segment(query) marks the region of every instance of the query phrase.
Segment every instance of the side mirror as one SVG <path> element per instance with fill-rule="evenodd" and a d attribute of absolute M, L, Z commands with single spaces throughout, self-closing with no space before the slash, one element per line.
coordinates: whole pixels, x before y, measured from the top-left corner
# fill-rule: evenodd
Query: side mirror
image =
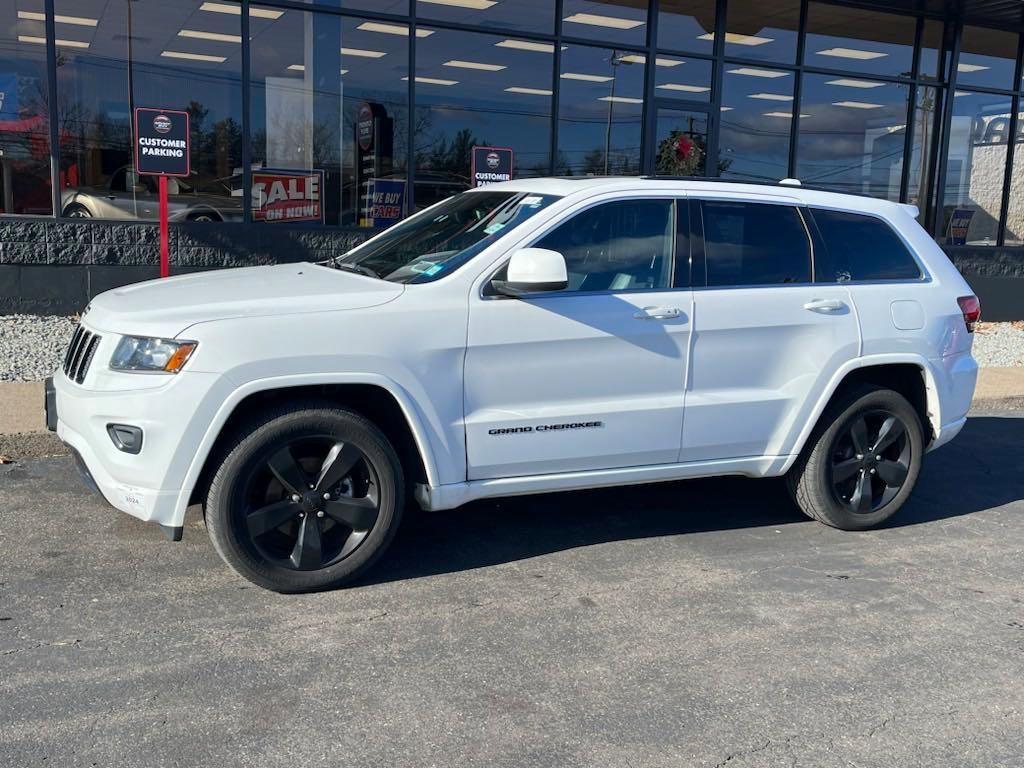
<path fill-rule="evenodd" d="M 506 280 L 502 281 L 497 280 L 493 281 L 494 289 L 503 295 L 516 296 L 532 293 L 557 291 L 564 290 L 568 284 L 567 270 L 564 257 L 556 251 L 538 248 L 526 248 L 514 252 L 508 263 Z"/>

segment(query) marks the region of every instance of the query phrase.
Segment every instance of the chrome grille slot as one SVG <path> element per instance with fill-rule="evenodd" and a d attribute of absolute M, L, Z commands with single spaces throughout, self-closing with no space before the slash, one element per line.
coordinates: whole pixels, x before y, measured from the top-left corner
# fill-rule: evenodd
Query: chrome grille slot
<path fill-rule="evenodd" d="M 63 370 L 67 377 L 79 384 L 83 383 L 93 358 L 101 341 L 101 337 L 86 330 L 80 324 L 76 329 L 64 361 Z"/>

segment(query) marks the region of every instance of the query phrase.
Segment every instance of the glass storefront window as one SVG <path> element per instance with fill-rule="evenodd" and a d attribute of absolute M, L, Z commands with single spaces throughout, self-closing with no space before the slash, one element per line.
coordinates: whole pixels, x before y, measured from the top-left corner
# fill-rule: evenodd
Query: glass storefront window
<path fill-rule="evenodd" d="M 912 16 L 884 13 L 811 1 L 808 6 L 807 31 L 804 62 L 809 66 L 831 69 L 894 76 L 910 77 L 912 73 L 914 47 L 916 32 L 916 19 Z"/>
<path fill-rule="evenodd" d="M 387 226 L 407 214 L 405 169 L 408 141 L 408 27 L 328 14 L 289 10 L 277 18 L 254 15 L 251 19 L 251 125 L 253 172 L 252 204 L 254 221 L 271 223 L 304 222 L 337 225 Z"/>
<path fill-rule="evenodd" d="M 0 56 L 0 214 L 52 214 L 52 207 L 48 101 L 45 56 L 45 33 L 40 4 L 37 12 L 23 10 L 26 4 L 10 0 L 0 0 L 0 15 L 7 21 L 0 32 L 0 44 L 3 52 Z"/>
<path fill-rule="evenodd" d="M 169 207 L 172 220 L 241 221 L 241 40 L 239 15 L 212 10 L 202 0 L 157 5 L 114 0 L 56 0 L 58 62 L 58 112 L 61 134 L 61 213 L 76 218 L 135 219 L 155 220 L 158 216 L 157 185 L 152 177 L 141 177 L 133 171 L 132 113 L 137 106 L 184 110 L 190 114 L 191 176 L 169 181 Z"/>
<path fill-rule="evenodd" d="M 419 21 L 437 20 L 475 26 L 519 30 L 549 35 L 554 33 L 555 0 L 517 0 L 513 2 L 494 0 L 416 0 L 416 10 Z"/>
<path fill-rule="evenodd" d="M 588 38 L 603 43 L 612 43 L 626 45 L 641 46 L 646 44 L 648 3 L 644 0 L 639 2 L 619 0 L 563 0 L 562 19 L 562 34 L 568 37 Z"/>
<path fill-rule="evenodd" d="M 944 195 L 942 242 L 949 245 L 996 245 L 1001 211 L 1011 106 L 1009 98 L 998 95 L 957 90 L 954 97 Z"/>
<path fill-rule="evenodd" d="M 971 26 L 964 26 L 956 77 L 958 86 L 983 87 L 1010 89 L 1015 87 L 1015 77 L 1019 38 L 1017 34 L 1000 30 Z"/>
<path fill-rule="evenodd" d="M 431 32 L 416 42 L 416 82 L 417 104 L 415 150 L 417 207 L 423 207 L 471 186 L 471 148 L 478 145 L 512 150 L 512 178 L 549 175 L 553 84 L 553 51 L 531 50 L 508 46 L 506 37 L 421 27 L 419 32 Z"/>
<path fill-rule="evenodd" d="M 919 220 L 923 221 L 926 213 L 926 206 L 931 204 L 928 188 L 934 146 L 938 139 L 935 128 L 936 115 L 940 113 L 942 107 L 938 88 L 918 87 L 913 122 L 914 129 L 911 152 L 907 191 L 907 202 L 918 206 L 920 210 Z"/>
<path fill-rule="evenodd" d="M 658 55 L 656 59 L 655 84 L 655 96 L 660 99 L 667 98 L 691 101 L 709 101 L 711 97 L 711 79 L 712 61 L 697 59 L 682 59 L 668 55 Z M 645 62 L 645 57 L 638 57 Z"/>
<path fill-rule="evenodd" d="M 805 74 L 802 86 L 796 175 L 803 183 L 849 193 L 864 194 L 896 201 L 900 199 L 908 109 L 909 85 L 823 75 Z"/>
<path fill-rule="evenodd" d="M 919 76 L 924 79 L 933 80 L 944 80 L 947 74 L 948 64 L 943 69 L 943 59 L 942 54 L 943 46 L 944 26 L 943 22 L 932 19 L 926 19 L 923 25 L 919 64 Z"/>
<path fill-rule="evenodd" d="M 559 148 L 554 171 L 559 175 L 630 175 L 640 173 L 645 60 L 643 56 L 618 50 L 585 46 L 568 46 L 562 53 L 561 63 L 558 142 Z"/>
<path fill-rule="evenodd" d="M 409 11 L 410 0 L 296 0 L 304 3 L 338 7 L 354 11 L 368 11 L 401 15 L 406 15 Z M 449 3 L 457 2 L 464 4 L 485 2 L 488 0 L 448 0 Z M 262 10 L 250 13 L 254 16 L 258 13 L 264 13 L 268 11 Z"/>
<path fill-rule="evenodd" d="M 659 4 L 658 29 L 657 30 L 658 44 L 661 48 L 710 54 L 713 48 L 716 12 L 716 0 L 662 0 Z"/>
<path fill-rule="evenodd" d="M 800 12 L 800 0 L 730 0 L 727 7 L 725 51 L 727 56 L 787 63 L 795 63 Z"/>
<path fill-rule="evenodd" d="M 787 177 L 790 142 L 795 78 L 793 72 L 726 63 L 723 87 L 721 113 L 719 170 L 721 177 L 774 182 Z"/>

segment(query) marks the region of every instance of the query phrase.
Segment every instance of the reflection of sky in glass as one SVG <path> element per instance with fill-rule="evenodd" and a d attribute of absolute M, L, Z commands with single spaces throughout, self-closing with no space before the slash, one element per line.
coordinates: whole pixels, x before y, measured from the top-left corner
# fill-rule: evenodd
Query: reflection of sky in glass
<path fill-rule="evenodd" d="M 522 49 L 505 37 L 438 29 L 417 41 L 417 152 L 428 152 L 446 141 L 451 142 L 459 131 L 469 131 L 477 144 L 510 147 L 514 150 L 516 176 L 547 174 L 549 169 L 553 44 L 546 50 Z"/>
<path fill-rule="evenodd" d="M 720 165 L 722 177 L 769 181 L 777 181 L 787 175 L 794 81 L 793 73 L 781 70 L 726 64 L 725 71 L 722 104 L 720 138 Z"/>
<path fill-rule="evenodd" d="M 965 26 L 963 36 L 957 74 L 957 87 L 970 86 L 1010 89 L 1014 87 L 1014 80 L 1018 40 L 1018 35 L 1005 31 L 969 26 Z"/>
<path fill-rule="evenodd" d="M 562 25 L 562 34 L 568 37 L 588 38 L 603 43 L 611 43 L 638 46 L 642 46 L 646 43 L 647 29 L 647 2 L 625 3 L 612 0 L 563 0 Z"/>
<path fill-rule="evenodd" d="M 416 5 L 418 20 L 423 21 L 437 20 L 476 26 L 528 31 L 544 34 L 554 34 L 554 0 L 457 0 L 453 4 L 446 0 L 418 0 Z M 375 0 L 362 0 L 369 3 Z"/>
<path fill-rule="evenodd" d="M 791 63 L 795 61 L 797 32 L 799 21 L 800 0 L 730 0 L 727 7 L 726 55 L 741 58 Z"/>
<path fill-rule="evenodd" d="M 808 32 L 805 48 L 805 65 L 852 72 L 909 77 L 912 71 L 914 38 L 916 33 L 916 20 L 912 17 L 810 2 L 808 10 Z"/>
<path fill-rule="evenodd" d="M 559 149 L 555 173 L 563 174 L 606 173 L 639 173 L 644 73 L 645 65 L 642 58 L 609 49 L 570 45 L 562 54 L 562 70 L 560 78 Z"/>
<path fill-rule="evenodd" d="M 713 48 L 716 0 L 661 0 L 659 7 L 658 32 L 658 44 L 661 48 L 710 54 Z"/>

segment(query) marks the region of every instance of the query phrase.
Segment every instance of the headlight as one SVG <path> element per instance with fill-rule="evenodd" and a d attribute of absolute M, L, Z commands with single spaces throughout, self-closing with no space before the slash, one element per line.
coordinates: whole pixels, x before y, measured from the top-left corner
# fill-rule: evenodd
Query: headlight
<path fill-rule="evenodd" d="M 198 344 L 193 341 L 180 341 L 141 337 L 125 336 L 120 341 L 111 358 L 110 367 L 114 370 L 140 372 L 177 373 L 182 369 Z"/>

